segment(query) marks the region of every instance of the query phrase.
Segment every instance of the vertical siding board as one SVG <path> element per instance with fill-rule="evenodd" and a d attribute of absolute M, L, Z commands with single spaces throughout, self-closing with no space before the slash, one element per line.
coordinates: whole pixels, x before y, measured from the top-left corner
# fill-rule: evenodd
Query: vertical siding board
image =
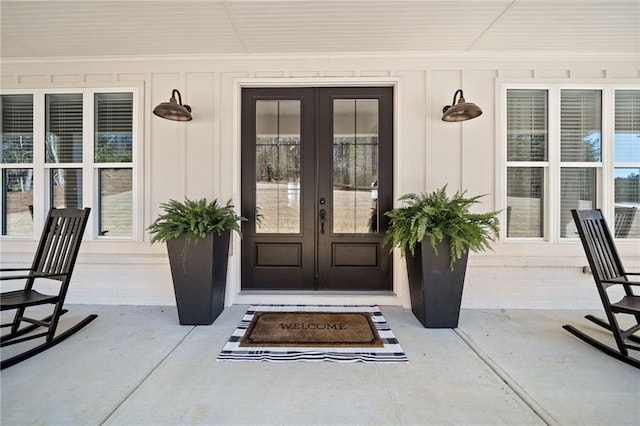
<path fill-rule="evenodd" d="M 397 199 L 400 195 L 410 192 L 420 192 L 424 190 L 426 149 L 424 138 L 428 122 L 426 114 L 425 86 L 426 82 L 425 71 L 399 71 L 397 75 L 400 79 L 400 84 L 398 90 L 396 107 L 398 111 L 397 136 L 395 151 L 396 155 L 395 165 L 396 169 L 394 175 L 397 180 L 396 184 L 397 193 L 393 196 Z"/>
<path fill-rule="evenodd" d="M 158 205 L 171 199 L 176 199 L 180 200 L 184 198 L 184 189 L 181 185 L 184 171 L 180 161 L 184 144 L 186 123 L 167 120 L 158 117 L 152 114 L 152 109 L 161 102 L 168 102 L 173 88 L 180 90 L 180 75 L 176 73 L 151 74 L 151 104 L 148 112 L 150 123 L 150 138 L 148 148 L 150 152 L 150 173 L 151 185 L 150 208 L 152 219 L 160 212 Z"/>
<path fill-rule="evenodd" d="M 143 161 L 144 185 L 139 194 L 144 198 L 144 228 L 159 212 L 158 204 L 172 198 L 210 196 L 239 199 L 239 101 L 236 80 L 259 76 L 301 77 L 313 83 L 314 78 L 350 82 L 355 77 L 397 76 L 399 80 L 396 118 L 395 198 L 402 193 L 435 189 L 448 182 L 450 189 L 469 189 L 470 193 L 489 193 L 477 210 L 494 208 L 499 167 L 497 155 L 499 130 L 495 78 L 533 83 L 543 79 L 569 83 L 578 79 L 635 84 L 640 77 L 637 61 L 608 61 L 604 68 L 602 62 L 589 58 L 552 61 L 542 58 L 476 61 L 472 58 L 345 58 L 322 59 L 268 58 L 219 59 L 184 61 L 169 60 L 77 61 L 50 61 L 3 64 L 1 83 L 6 90 L 96 86 L 140 82 L 144 90 L 141 123 L 144 127 Z M 598 303 L 584 283 L 589 279 L 580 272 L 583 265 L 579 244 L 501 244 L 494 245 L 495 252 L 476 254 L 471 258 L 462 306 L 477 308 L 592 308 Z M 165 247 L 130 242 L 88 242 L 74 303 L 173 304 L 173 299 Z M 468 100 L 483 108 L 484 116 L 464 123 L 441 122 L 441 108 L 451 102 L 454 92 L 462 88 Z M 168 100 L 173 88 L 181 90 L 185 102 L 194 107 L 194 121 L 186 123 L 163 120 L 152 115 L 153 106 Z M 239 287 L 239 241 L 234 237 L 227 290 L 228 304 L 233 301 Z M 395 278 L 396 292 L 406 305 L 408 301 L 404 260 L 397 258 Z M 1 256 L 12 258 L 22 255 L 15 242 L 7 241 Z M 620 245 L 632 268 L 640 262 L 628 245 Z M 118 280 L 105 279 L 110 271 L 116 273 Z"/>
<path fill-rule="evenodd" d="M 214 146 L 216 142 L 216 136 L 214 132 L 214 123 L 217 119 L 214 115 L 214 73 L 186 73 L 186 88 L 183 94 L 183 102 L 191 106 L 193 120 L 184 124 L 186 135 L 185 157 L 186 169 L 185 167 L 186 196 L 193 199 L 205 197 L 209 200 L 215 198 L 213 187 L 215 168 Z"/>
<path fill-rule="evenodd" d="M 479 211 L 484 211 L 495 208 L 495 150 L 497 145 L 495 127 L 495 112 L 493 106 L 495 102 L 495 84 L 496 72 L 492 70 L 480 71 L 467 71 L 463 73 L 463 83 L 465 98 L 468 102 L 473 102 L 483 110 L 483 114 L 479 117 L 462 123 L 462 145 L 461 161 L 462 189 L 468 189 L 469 195 L 488 194 L 481 199 L 482 204 L 477 206 Z"/>
<path fill-rule="evenodd" d="M 221 107 L 219 112 L 221 125 L 220 131 L 219 158 L 216 163 L 219 165 L 217 178 L 220 183 L 220 196 L 226 200 L 233 197 L 239 201 L 240 193 L 234 193 L 235 190 L 240 188 L 239 180 L 240 166 L 240 145 L 239 112 L 240 102 L 239 93 L 235 93 L 238 87 L 235 83 L 235 79 L 248 77 L 247 73 L 223 73 L 221 76 L 220 92 L 218 95 L 221 99 Z"/>
<path fill-rule="evenodd" d="M 221 155 L 221 149 L 222 139 L 221 132 L 223 127 L 222 123 L 221 114 L 223 110 L 222 104 L 221 83 L 221 72 L 217 72 L 213 74 L 214 82 L 212 98 L 213 106 L 213 132 L 212 136 L 213 150 L 213 157 L 211 162 L 213 169 L 212 180 L 213 178 L 212 186 L 213 192 L 216 197 L 220 197 L 222 181 L 220 173 Z M 231 107 L 225 105 L 226 109 Z"/>
<path fill-rule="evenodd" d="M 427 190 L 431 191 L 441 187 L 447 183 L 449 192 L 461 189 L 461 147 L 462 139 L 461 123 L 451 122 L 445 122 L 441 120 L 443 106 L 451 104 L 455 91 L 461 88 L 462 80 L 460 70 L 438 70 L 431 73 L 430 89 L 428 94 L 431 105 L 431 113 L 428 119 L 429 129 L 427 143 L 429 147 L 430 156 L 427 160 L 427 166 L 430 170 L 429 174 L 430 180 L 427 184 Z"/>

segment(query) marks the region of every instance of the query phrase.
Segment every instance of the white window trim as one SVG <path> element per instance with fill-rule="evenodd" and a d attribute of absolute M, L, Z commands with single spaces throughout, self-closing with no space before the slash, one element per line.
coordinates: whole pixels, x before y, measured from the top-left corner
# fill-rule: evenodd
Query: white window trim
<path fill-rule="evenodd" d="M 83 182 L 90 182 L 91 184 L 83 184 L 83 194 L 84 206 L 92 208 L 88 226 L 85 232 L 84 239 L 97 241 L 142 242 L 144 238 L 144 229 L 142 229 L 143 200 L 141 196 L 143 185 L 143 145 L 142 117 L 144 109 L 143 91 L 141 86 L 121 85 L 102 85 L 98 87 L 89 86 L 75 87 L 41 87 L 29 89 L 1 89 L 0 95 L 32 94 L 34 111 L 33 117 L 34 125 L 33 134 L 34 142 L 32 163 L 3 164 L 3 168 L 32 168 L 34 175 L 33 203 L 34 211 L 40 214 L 34 214 L 33 236 L 0 235 L 0 240 L 10 241 L 39 240 L 45 214 L 49 207 L 49 179 L 47 170 L 61 166 L 82 168 Z M 99 236 L 98 225 L 99 196 L 97 192 L 98 170 L 102 168 L 122 167 L 122 163 L 93 163 L 94 145 L 94 132 L 93 93 L 131 92 L 133 96 L 133 116 L 132 131 L 133 142 L 132 163 L 124 163 L 132 169 L 132 235 L 127 237 Z M 74 94 L 83 94 L 83 129 L 84 139 L 82 163 L 46 163 L 44 146 L 45 132 L 45 119 L 44 102 L 46 94 Z M 2 208 L 2 200 L 0 196 L 0 208 Z"/>
<path fill-rule="evenodd" d="M 498 207 L 502 211 L 500 220 L 506 228 L 507 186 L 506 172 L 509 165 L 545 167 L 544 202 L 544 214 L 543 237 L 506 237 L 506 231 L 501 233 L 500 241 L 508 243 L 575 243 L 579 238 L 560 237 L 557 225 L 560 221 L 560 178 L 562 163 L 560 159 L 560 98 L 561 90 L 602 90 L 602 131 L 601 140 L 602 146 L 601 161 L 597 163 L 570 163 L 563 167 L 593 167 L 597 169 L 596 206 L 602 210 L 605 217 L 613 217 L 614 193 L 614 168 L 627 166 L 631 168 L 639 167 L 638 163 L 616 163 L 613 143 L 615 135 L 615 90 L 637 90 L 640 83 L 618 82 L 569 81 L 565 82 L 533 81 L 524 83 L 520 81 L 498 80 L 496 86 L 496 142 L 497 148 L 496 175 L 496 199 Z M 548 90 L 548 162 L 507 162 L 506 120 L 507 116 L 506 97 L 508 89 Z M 637 244 L 638 239 L 622 239 L 621 243 L 631 242 Z"/>

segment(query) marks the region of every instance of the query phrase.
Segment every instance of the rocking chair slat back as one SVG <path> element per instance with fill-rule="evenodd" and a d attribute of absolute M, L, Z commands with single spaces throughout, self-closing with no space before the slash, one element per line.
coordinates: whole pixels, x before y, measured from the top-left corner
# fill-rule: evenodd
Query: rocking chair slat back
<path fill-rule="evenodd" d="M 626 275 L 625 274 L 624 268 L 620 261 L 613 239 L 609 230 L 604 221 L 600 210 L 577 211 L 576 213 L 584 225 L 583 243 L 592 271 L 599 280 L 608 280 Z"/>
<path fill-rule="evenodd" d="M 47 217 L 47 222 L 42 233 L 46 233 L 41 240 L 32 269 L 34 271 L 46 274 L 61 274 L 56 279 L 62 280 L 69 272 L 73 266 L 77 255 L 77 249 L 81 243 L 83 227 L 83 217 L 68 215 L 63 212 L 58 211 L 55 216 L 51 215 Z"/>

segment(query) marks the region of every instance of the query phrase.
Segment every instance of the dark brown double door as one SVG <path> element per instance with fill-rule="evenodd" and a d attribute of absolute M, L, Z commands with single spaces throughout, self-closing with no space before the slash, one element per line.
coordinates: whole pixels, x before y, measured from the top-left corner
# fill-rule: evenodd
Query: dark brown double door
<path fill-rule="evenodd" d="M 393 89 L 389 87 L 324 88 L 245 88 L 242 92 L 241 135 L 242 143 L 241 214 L 249 220 L 243 224 L 242 254 L 242 290 L 306 290 L 361 291 L 392 290 L 392 259 L 382 241 L 388 222 L 384 212 L 392 209 L 393 121 Z"/>

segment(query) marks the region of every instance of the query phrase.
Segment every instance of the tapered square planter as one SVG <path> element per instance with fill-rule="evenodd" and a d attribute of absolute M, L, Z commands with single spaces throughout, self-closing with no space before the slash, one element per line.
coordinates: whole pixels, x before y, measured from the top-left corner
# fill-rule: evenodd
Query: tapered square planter
<path fill-rule="evenodd" d="M 437 245 L 438 255 L 434 252 L 429 240 L 425 240 L 416 245 L 414 255 L 407 251 L 406 256 L 412 311 L 425 328 L 456 328 L 458 324 L 462 295 L 468 257 L 468 252 L 454 263 L 454 270 L 450 269 L 449 239 L 445 238 Z"/>
<path fill-rule="evenodd" d="M 167 246 L 180 325 L 207 325 L 212 324 L 224 308 L 230 235 L 230 230 L 219 235 L 215 233 L 210 233 L 203 239 L 195 241 L 189 241 L 183 236 L 167 241 Z"/>

